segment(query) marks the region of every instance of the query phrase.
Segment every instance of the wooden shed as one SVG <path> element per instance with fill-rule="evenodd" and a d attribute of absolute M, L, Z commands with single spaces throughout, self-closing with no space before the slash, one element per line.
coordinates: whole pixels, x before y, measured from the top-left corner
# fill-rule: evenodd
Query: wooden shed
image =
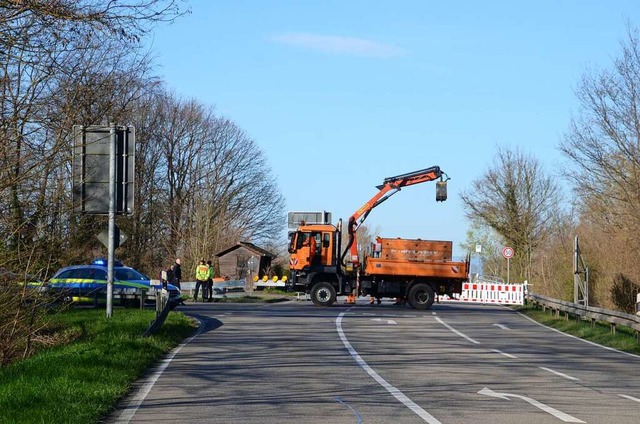
<path fill-rule="evenodd" d="M 226 249 L 215 254 L 218 260 L 220 276 L 229 278 L 233 280 L 246 278 L 248 277 L 253 278 L 256 274 L 260 279 L 267 272 L 275 255 L 249 242 L 242 242 L 242 241 Z"/>

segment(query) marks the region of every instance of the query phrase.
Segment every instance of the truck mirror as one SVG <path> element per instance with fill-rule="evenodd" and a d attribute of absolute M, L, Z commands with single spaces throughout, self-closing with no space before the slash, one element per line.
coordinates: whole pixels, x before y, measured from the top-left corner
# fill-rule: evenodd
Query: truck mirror
<path fill-rule="evenodd" d="M 445 181 L 440 181 L 436 182 L 436 201 L 439 202 L 446 201 L 447 199 L 447 182 Z"/>

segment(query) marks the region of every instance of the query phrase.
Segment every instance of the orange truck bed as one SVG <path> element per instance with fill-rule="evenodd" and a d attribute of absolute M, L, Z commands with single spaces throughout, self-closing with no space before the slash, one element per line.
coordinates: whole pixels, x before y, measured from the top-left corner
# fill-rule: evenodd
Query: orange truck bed
<path fill-rule="evenodd" d="M 452 257 L 452 241 L 444 241 L 413 239 L 389 238 L 376 238 L 376 244 L 379 255 L 374 255 L 380 258 L 387 259 L 397 259 L 415 261 L 451 261 Z"/>
<path fill-rule="evenodd" d="M 467 280 L 468 276 L 468 261 L 452 261 L 452 241 L 443 241 L 412 239 L 401 239 L 377 238 L 371 257 L 367 258 L 365 270 L 365 275 L 376 276 L 397 276 L 437 278 Z"/>
<path fill-rule="evenodd" d="M 375 258 L 368 258 L 365 270 L 365 275 L 375 276 L 373 275 L 429 277 L 466 280 L 468 277 L 468 262 L 460 261 L 430 262 L 420 262 Z"/>

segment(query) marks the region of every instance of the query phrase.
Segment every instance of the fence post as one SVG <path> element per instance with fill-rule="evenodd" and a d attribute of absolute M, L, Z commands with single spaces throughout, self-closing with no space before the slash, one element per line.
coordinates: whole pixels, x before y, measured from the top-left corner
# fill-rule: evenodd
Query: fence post
<path fill-rule="evenodd" d="M 635 304 L 636 315 L 640 316 L 640 293 L 638 293 L 637 295 L 636 306 Z"/>

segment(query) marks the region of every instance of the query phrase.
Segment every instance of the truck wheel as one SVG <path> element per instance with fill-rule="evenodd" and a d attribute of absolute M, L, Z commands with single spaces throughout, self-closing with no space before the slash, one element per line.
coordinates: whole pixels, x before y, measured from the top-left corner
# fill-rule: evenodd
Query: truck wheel
<path fill-rule="evenodd" d="M 330 306 L 335 302 L 336 298 L 336 292 L 334 286 L 327 282 L 321 282 L 314 285 L 311 292 L 311 299 L 314 304 L 318 306 Z"/>
<path fill-rule="evenodd" d="M 418 283 L 413 286 L 410 290 L 408 294 L 408 301 L 411 306 L 416 309 L 426 310 L 430 308 L 434 301 L 434 292 L 431 286 L 425 283 Z"/>

